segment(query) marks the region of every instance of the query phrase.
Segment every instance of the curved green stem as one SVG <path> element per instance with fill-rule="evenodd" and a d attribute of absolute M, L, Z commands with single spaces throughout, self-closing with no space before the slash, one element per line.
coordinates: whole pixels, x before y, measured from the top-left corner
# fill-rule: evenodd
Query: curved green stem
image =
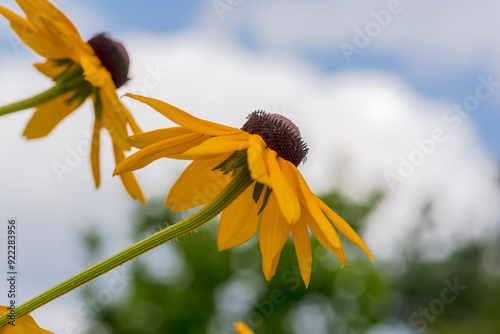
<path fill-rule="evenodd" d="M 246 165 L 232 180 L 215 199 L 191 216 L 152 235 L 145 239 L 98 263 L 90 267 L 76 275 L 60 283 L 37 296 L 16 307 L 15 312 L 16 318 L 22 317 L 49 302 L 84 284 L 150 250 L 162 244 L 192 231 L 208 222 L 223 210 L 243 192 L 253 181 Z M 9 321 L 8 313 L 0 316 L 0 327 L 5 326 Z"/>

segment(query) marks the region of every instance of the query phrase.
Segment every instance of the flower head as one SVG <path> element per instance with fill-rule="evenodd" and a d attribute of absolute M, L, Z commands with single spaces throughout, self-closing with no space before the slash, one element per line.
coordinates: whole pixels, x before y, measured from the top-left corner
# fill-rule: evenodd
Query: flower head
<path fill-rule="evenodd" d="M 297 167 L 305 157 L 307 149 L 296 126 L 282 115 L 270 115 L 260 111 L 251 114 L 242 129 L 235 128 L 199 119 L 173 106 L 155 99 L 126 94 L 131 97 L 149 105 L 180 126 L 157 130 L 132 136 L 130 140 L 131 144 L 141 149 L 118 164 L 114 173 L 119 174 L 138 169 L 162 157 L 193 160 L 170 190 L 165 204 L 175 211 L 184 210 L 207 204 L 220 193 L 242 166 L 248 167 L 253 183 L 226 208 L 222 211 L 218 232 L 218 247 L 222 250 L 240 245 L 255 235 L 260 224 L 259 239 L 265 277 L 269 280 L 274 275 L 282 249 L 290 233 L 294 239 L 300 270 L 306 286 L 309 284 L 312 262 L 309 228 L 323 246 L 336 254 L 343 266 L 345 262 L 345 254 L 334 226 L 351 241 L 363 249 L 372 260 L 372 256 L 363 242 L 348 224 L 317 197 L 313 194 Z"/>
<path fill-rule="evenodd" d="M 124 159 L 124 150 L 130 150 L 131 146 L 126 139 L 129 135 L 127 126 L 135 133 L 141 133 L 140 129 L 125 106 L 121 103 L 115 91 L 128 80 L 129 57 L 122 44 L 112 40 L 104 34 L 96 35 L 87 42 L 83 41 L 77 30 L 68 18 L 47 0 L 15 0 L 26 15 L 26 19 L 0 5 L 0 15 L 5 17 L 21 40 L 35 52 L 46 59 L 43 63 L 34 64 L 40 72 L 53 80 L 54 86 L 45 92 L 31 98 L 0 108 L 0 115 L 34 107 L 37 108 L 22 134 L 29 140 L 46 136 L 67 116 L 79 107 L 89 98 L 93 101 L 95 113 L 91 150 L 91 163 L 96 189 L 100 184 L 99 153 L 101 129 L 106 128 L 112 139 L 115 158 L 117 163 Z M 122 182 L 130 195 L 144 203 L 145 199 L 133 173 L 128 173 L 121 176 Z"/>
<path fill-rule="evenodd" d="M 8 324 L 1 328 L 0 329 L 0 334 L 53 334 L 53 332 L 48 331 L 39 327 L 32 317 L 28 314 L 15 320 L 14 325 Z M 4 314 L 10 311 L 9 307 L 4 306 L 0 306 L 0 314 Z"/>

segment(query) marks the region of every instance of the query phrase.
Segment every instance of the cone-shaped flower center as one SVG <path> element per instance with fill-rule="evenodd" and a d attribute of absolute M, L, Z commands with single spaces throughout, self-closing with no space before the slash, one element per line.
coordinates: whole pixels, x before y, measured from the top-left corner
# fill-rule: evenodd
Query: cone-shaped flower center
<path fill-rule="evenodd" d="M 243 125 L 242 130 L 252 134 L 257 134 L 261 136 L 268 146 L 268 147 L 277 152 L 278 156 L 293 163 L 296 167 L 302 162 L 308 151 L 307 145 L 303 141 L 299 130 L 297 126 L 287 118 L 278 114 L 269 114 L 259 110 L 250 114 L 246 123 Z"/>
<path fill-rule="evenodd" d="M 122 44 L 109 38 L 103 33 L 101 33 L 91 38 L 88 42 L 93 49 L 103 65 L 110 73 L 116 87 L 119 88 L 129 80 L 128 75 L 130 60 L 126 50 Z"/>

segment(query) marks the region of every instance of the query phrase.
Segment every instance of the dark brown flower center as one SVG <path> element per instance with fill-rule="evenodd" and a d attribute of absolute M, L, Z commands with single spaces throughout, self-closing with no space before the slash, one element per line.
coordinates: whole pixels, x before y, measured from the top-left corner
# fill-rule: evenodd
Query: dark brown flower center
<path fill-rule="evenodd" d="M 91 38 L 88 42 L 93 49 L 103 65 L 110 73 L 116 87 L 119 88 L 129 80 L 128 76 L 130 60 L 126 50 L 122 44 L 109 38 L 103 33 L 101 33 Z"/>
<path fill-rule="evenodd" d="M 303 141 L 298 127 L 287 118 L 278 114 L 269 114 L 259 110 L 249 115 L 247 122 L 243 125 L 242 130 L 252 134 L 258 134 L 265 141 L 269 148 L 273 149 L 282 158 L 291 162 L 297 167 L 303 161 L 307 154 L 308 150 L 307 146 Z"/>

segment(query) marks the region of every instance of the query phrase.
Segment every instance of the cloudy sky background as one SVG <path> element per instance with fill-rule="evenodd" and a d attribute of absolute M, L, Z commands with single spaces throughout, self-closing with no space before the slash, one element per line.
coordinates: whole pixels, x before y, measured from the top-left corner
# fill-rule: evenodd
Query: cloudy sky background
<path fill-rule="evenodd" d="M 487 242 L 498 232 L 500 215 L 498 182 L 500 105 L 500 46 L 497 15 L 500 4 L 492 1 L 439 1 L 375 1 L 354 3 L 339 1 L 213 1 L 158 2 L 65 0 L 56 2 L 80 30 L 85 40 L 104 30 L 125 44 L 131 57 L 131 80 L 119 93 L 132 92 L 162 99 L 197 116 L 237 127 L 242 125 L 247 114 L 257 109 L 283 114 L 298 125 L 310 149 L 307 163 L 299 167 L 316 194 L 338 188 L 356 202 L 364 202 L 376 189 L 386 193 L 385 199 L 368 219 L 363 236 L 379 263 L 403 253 L 420 222 L 422 209 L 431 201 L 430 222 L 414 241 L 429 258 L 443 257 L 455 246 L 478 238 Z M 28 110 L 0 118 L 0 217 L 5 222 L 10 216 L 19 219 L 19 303 L 87 267 L 77 236 L 91 223 L 108 235 L 105 255 L 111 255 L 134 241 L 128 239 L 131 211 L 140 205 L 128 198 L 118 178 L 109 178 L 114 167 L 109 136 L 102 136 L 102 186 L 95 192 L 86 149 L 92 122 L 91 106 L 86 104 L 43 139 L 28 142 L 20 136 L 32 112 Z M 0 105 L 31 96 L 51 84 L 30 65 L 40 59 L 17 41 L 3 18 L 0 22 Z M 35 312 L 38 322 L 57 333 L 68 333 L 73 323 L 85 323 L 76 294 L 72 293 Z M 136 173 L 147 197 L 165 196 L 186 162 L 161 160 Z M 170 122 L 149 108 L 123 98 L 144 130 L 170 126 Z M 69 152 L 79 152 L 71 173 L 63 174 L 61 183 L 52 167 L 55 162 L 66 164 Z M 159 250 L 146 255 L 152 262 L 165 260 Z M 2 0 L 2 4 L 19 12 L 14 0 Z M 471 112 L 460 114 L 452 111 L 463 104 Z M 347 257 L 362 255 L 356 249 Z M 415 167 L 401 161 L 415 161 Z M 346 55 L 346 47 L 356 51 Z M 114 278 L 109 273 L 102 281 Z"/>

